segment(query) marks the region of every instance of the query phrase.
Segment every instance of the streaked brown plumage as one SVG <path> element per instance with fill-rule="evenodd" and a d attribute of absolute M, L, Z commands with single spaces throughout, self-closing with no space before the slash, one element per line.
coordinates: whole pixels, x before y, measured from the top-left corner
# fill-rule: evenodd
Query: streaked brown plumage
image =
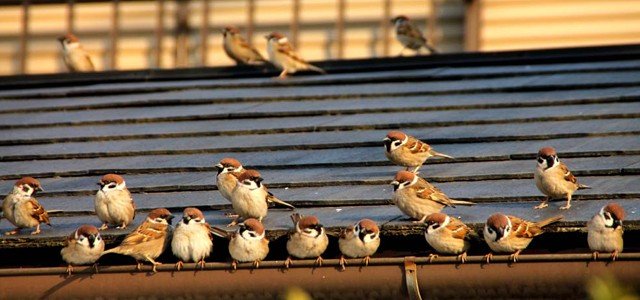
<path fill-rule="evenodd" d="M 385 153 L 386 157 L 392 162 L 397 165 L 406 167 L 408 172 L 412 167 L 415 174 L 428 158 L 435 156 L 453 159 L 453 157 L 436 151 L 429 145 L 412 136 L 406 134 L 400 131 L 390 131 L 384 139 Z"/>
<path fill-rule="evenodd" d="M 94 65 L 88 53 L 82 46 L 79 41 L 77 37 L 70 33 L 58 38 L 58 41 L 61 43 L 63 52 L 63 59 L 65 64 L 70 72 L 90 72 L 95 71 Z"/>
<path fill-rule="evenodd" d="M 430 215 L 426 219 L 425 238 L 431 247 L 441 254 L 454 255 L 458 255 L 459 262 L 464 263 L 466 262 L 467 251 L 471 245 L 470 240 L 477 235 L 473 230 L 457 219 L 442 213 L 435 213 Z M 437 255 L 432 255 L 431 258 L 437 257 Z"/>
<path fill-rule="evenodd" d="M 547 198 L 539 205 L 533 208 L 538 209 L 543 208 L 548 206 L 547 202 L 551 199 L 567 199 L 567 204 L 559 209 L 569 209 L 571 205 L 572 196 L 574 192 L 580 189 L 588 189 L 591 187 L 578 183 L 577 178 L 573 175 L 565 164 L 560 162 L 555 149 L 551 147 L 545 147 L 538 150 L 537 165 L 534 175 L 536 186 Z"/>
<path fill-rule="evenodd" d="M 430 46 L 427 40 L 424 35 L 418 27 L 410 21 L 408 17 L 403 15 L 401 15 L 392 19 L 391 21 L 394 25 L 396 30 L 396 38 L 404 47 L 400 53 L 401 56 L 405 49 L 408 48 L 413 50 L 419 53 L 422 48 L 426 49 L 432 54 L 436 54 L 437 52 L 434 48 Z"/>
<path fill-rule="evenodd" d="M 82 225 L 71 234 L 67 239 L 64 247 L 60 252 L 63 259 L 68 264 L 67 273 L 71 275 L 73 271 L 73 266 L 92 264 L 98 260 L 104 250 L 105 245 L 97 228 L 91 225 Z"/>
<path fill-rule="evenodd" d="M 50 226 L 49 216 L 47 212 L 44 208 L 32 195 L 39 191 L 43 190 L 39 181 L 31 177 L 23 177 L 15 183 L 11 193 L 6 196 L 3 202 L 3 216 L 17 228 L 4 234 L 9 235 L 13 235 L 18 233 L 21 228 L 37 228 L 30 234 L 35 235 L 40 233 L 40 223 L 44 223 Z"/>
<path fill-rule="evenodd" d="M 265 37 L 267 40 L 267 49 L 270 62 L 276 67 L 282 71 L 278 78 L 286 78 L 288 74 L 292 74 L 302 70 L 311 70 L 323 74 L 327 74 L 324 70 L 313 65 L 307 62 L 298 55 L 286 37 L 280 33 L 274 32 Z"/>
<path fill-rule="evenodd" d="M 611 253 L 611 260 L 614 261 L 623 250 L 624 243 L 623 238 L 623 233 L 624 231 L 622 222 L 625 218 L 626 213 L 623 207 L 616 203 L 610 203 L 602 208 L 587 224 L 588 238 L 588 242 L 590 250 L 593 251 L 593 257 L 595 261 L 598 257 L 600 252 L 604 252 Z"/>
<path fill-rule="evenodd" d="M 223 47 L 227 55 L 239 65 L 263 65 L 266 61 L 262 55 L 242 37 L 238 28 L 234 26 L 226 26 L 223 30 Z"/>
<path fill-rule="evenodd" d="M 363 219 L 354 225 L 344 229 L 341 234 L 339 240 L 339 248 L 342 254 L 340 258 L 340 263 L 343 270 L 345 269 L 346 261 L 344 257 L 346 256 L 352 258 L 363 258 L 363 263 L 366 267 L 370 260 L 370 256 L 376 252 L 380 244 L 379 228 L 373 220 L 367 219 Z"/>
<path fill-rule="evenodd" d="M 327 248 L 329 241 L 324 228 L 319 222 L 318 218 L 314 216 L 301 216 L 300 214 L 294 213 L 291 217 L 294 226 L 294 230 L 289 236 L 286 246 L 289 256 L 285 262 L 285 267 L 287 268 L 292 264 L 292 257 L 304 259 L 305 258 L 316 258 L 316 264 L 321 266 L 323 260 L 321 256 Z"/>

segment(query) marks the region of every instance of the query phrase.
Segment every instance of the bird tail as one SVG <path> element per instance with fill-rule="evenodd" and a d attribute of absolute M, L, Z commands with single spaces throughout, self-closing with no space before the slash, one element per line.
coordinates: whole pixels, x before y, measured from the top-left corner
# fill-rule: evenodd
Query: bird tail
<path fill-rule="evenodd" d="M 103 256 L 107 254 L 112 253 L 120 254 L 120 247 L 118 246 L 119 247 L 115 247 L 105 251 L 101 253 L 101 256 Z"/>
<path fill-rule="evenodd" d="M 553 217 L 545 219 L 535 223 L 535 225 L 541 228 L 553 223 L 560 221 L 563 217 L 562 215 L 558 215 Z"/>
<path fill-rule="evenodd" d="M 294 213 L 291 215 L 291 219 L 294 225 L 294 226 L 299 222 L 302 217 L 299 213 Z"/>
<path fill-rule="evenodd" d="M 429 152 L 432 156 L 441 157 L 445 158 L 454 159 L 454 157 L 441 153 L 437 152 L 434 150 L 430 150 Z"/>
<path fill-rule="evenodd" d="M 583 184 L 578 184 L 578 190 L 587 189 L 591 189 L 591 187 Z"/>
<path fill-rule="evenodd" d="M 466 201 L 450 199 L 453 206 L 457 205 L 466 206 L 472 206 L 476 204 L 477 203 Z"/>
<path fill-rule="evenodd" d="M 273 195 L 271 194 L 269 194 L 267 198 L 267 201 L 279 204 L 285 206 L 286 206 L 292 209 L 296 209 L 295 208 L 294 206 L 279 199 Z"/>
<path fill-rule="evenodd" d="M 231 233 L 223 229 L 221 229 L 217 227 L 211 227 L 210 232 L 215 235 L 224 238 L 230 238 L 231 234 Z"/>
<path fill-rule="evenodd" d="M 310 71 L 311 70 L 317 72 L 321 74 L 327 74 L 327 72 L 320 68 L 310 64 L 307 64 L 307 65 Z"/>

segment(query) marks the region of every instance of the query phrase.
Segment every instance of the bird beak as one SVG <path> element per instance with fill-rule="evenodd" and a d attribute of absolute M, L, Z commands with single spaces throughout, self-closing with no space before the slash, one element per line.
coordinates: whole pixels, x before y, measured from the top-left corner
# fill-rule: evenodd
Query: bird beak
<path fill-rule="evenodd" d="M 395 192 L 399 187 L 400 183 L 397 181 L 395 180 L 390 183 L 393 187 Z"/>
<path fill-rule="evenodd" d="M 383 140 L 384 144 L 387 151 L 388 152 L 392 151 L 391 150 L 391 145 L 392 143 L 391 139 L 387 138 L 386 138 L 384 139 Z"/>
<path fill-rule="evenodd" d="M 94 235 L 90 235 L 88 238 L 88 240 L 90 248 L 93 248 L 94 247 L 95 241 L 96 236 Z"/>
<path fill-rule="evenodd" d="M 43 192 L 45 190 L 41 187 L 39 186 L 35 188 L 35 191 Z"/>
<path fill-rule="evenodd" d="M 620 220 L 614 219 L 613 224 L 614 226 L 612 227 L 617 228 L 620 226 L 622 226 L 622 221 Z"/>
<path fill-rule="evenodd" d="M 220 164 L 218 164 L 214 166 L 217 170 L 217 174 L 219 175 L 224 169 L 224 167 Z"/>
<path fill-rule="evenodd" d="M 549 156 L 549 158 L 548 156 L 546 160 L 547 162 L 547 168 L 551 168 L 554 165 L 555 161 L 554 157 L 553 156 Z"/>
<path fill-rule="evenodd" d="M 495 241 L 498 242 L 504 235 L 504 228 L 498 228 L 496 231 L 496 237 Z"/>
<path fill-rule="evenodd" d="M 184 216 L 183 219 L 182 218 L 184 224 L 188 224 L 191 219 L 189 216 Z"/>
<path fill-rule="evenodd" d="M 58 36 L 57 40 L 62 43 L 65 39 L 65 37 L 63 36 L 59 37 Z"/>
<path fill-rule="evenodd" d="M 172 223 L 172 219 L 175 217 L 172 215 L 170 215 L 166 217 L 166 219 L 169 225 L 173 224 Z"/>

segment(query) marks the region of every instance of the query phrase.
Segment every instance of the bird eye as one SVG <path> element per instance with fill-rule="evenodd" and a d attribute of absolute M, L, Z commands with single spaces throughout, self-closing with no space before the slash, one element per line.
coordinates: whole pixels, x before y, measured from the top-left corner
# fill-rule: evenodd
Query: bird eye
<path fill-rule="evenodd" d="M 610 220 L 611 218 L 610 214 L 608 212 L 604 214 L 604 216 L 606 220 Z"/>
<path fill-rule="evenodd" d="M 536 160 L 540 163 L 543 163 L 545 161 L 540 157 Z"/>
<path fill-rule="evenodd" d="M 95 240 L 100 241 L 101 239 L 100 235 L 99 237 L 98 235 L 95 239 Z"/>
<path fill-rule="evenodd" d="M 111 189 L 112 189 L 116 187 L 116 184 L 115 183 L 111 183 L 107 186 Z"/>
<path fill-rule="evenodd" d="M 249 235 L 252 237 L 256 237 L 256 234 L 252 232 L 249 232 Z"/>
<path fill-rule="evenodd" d="M 494 233 L 493 229 L 492 228 L 488 228 L 488 232 L 490 233 Z"/>
<path fill-rule="evenodd" d="M 398 146 L 402 143 L 400 141 L 396 141 L 392 143 L 396 146 Z"/>

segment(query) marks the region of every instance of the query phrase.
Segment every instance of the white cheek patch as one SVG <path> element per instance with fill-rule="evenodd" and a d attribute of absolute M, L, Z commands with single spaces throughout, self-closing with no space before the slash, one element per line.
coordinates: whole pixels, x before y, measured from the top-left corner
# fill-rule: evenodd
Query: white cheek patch
<path fill-rule="evenodd" d="M 284 44 L 288 43 L 288 38 L 286 37 L 284 37 L 279 39 L 276 41 L 280 44 Z"/>

